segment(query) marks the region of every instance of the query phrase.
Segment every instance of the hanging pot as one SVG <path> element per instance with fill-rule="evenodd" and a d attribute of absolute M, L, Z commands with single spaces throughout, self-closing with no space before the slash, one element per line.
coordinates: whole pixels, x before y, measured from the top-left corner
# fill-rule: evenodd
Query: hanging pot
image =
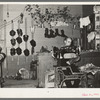
<path fill-rule="evenodd" d="M 21 55 L 22 54 L 22 50 L 19 46 L 17 49 L 16 47 L 16 51 L 18 55 Z"/>
<path fill-rule="evenodd" d="M 22 29 L 17 29 L 17 32 L 18 36 L 22 36 L 23 34 Z"/>
<path fill-rule="evenodd" d="M 16 39 L 19 44 L 23 43 L 22 42 L 22 38 L 18 36 Z"/>
<path fill-rule="evenodd" d="M 24 41 L 27 42 L 29 37 L 28 35 L 24 35 L 23 38 Z"/>
<path fill-rule="evenodd" d="M 11 56 L 14 56 L 16 53 L 16 49 L 15 48 L 11 48 L 10 51 Z"/>
<path fill-rule="evenodd" d="M 15 39 L 11 39 L 11 43 L 14 47 L 16 44 L 16 40 Z"/>
<path fill-rule="evenodd" d="M 35 47 L 36 46 L 36 42 L 32 39 L 30 42 L 31 46 Z"/>
<path fill-rule="evenodd" d="M 13 36 L 17 33 L 13 30 L 10 31 L 10 36 Z"/>
<path fill-rule="evenodd" d="M 25 49 L 24 51 L 24 55 L 27 56 L 29 56 L 30 53 L 28 49 Z"/>

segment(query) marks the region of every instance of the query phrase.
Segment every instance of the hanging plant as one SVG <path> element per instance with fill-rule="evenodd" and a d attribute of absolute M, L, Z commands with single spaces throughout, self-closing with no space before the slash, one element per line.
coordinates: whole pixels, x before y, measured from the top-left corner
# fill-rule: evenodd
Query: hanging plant
<path fill-rule="evenodd" d="M 26 8 L 26 12 L 30 13 L 28 14 L 31 15 L 34 20 L 35 21 L 39 24 L 44 24 L 45 22 L 50 23 L 56 21 L 58 21 L 59 23 L 59 21 L 63 23 L 61 24 L 65 25 L 67 24 L 62 24 L 64 23 L 79 24 L 79 17 L 81 16 L 72 16 L 72 14 L 70 14 L 70 10 L 69 10 L 68 6 L 65 6 L 61 8 L 59 6 L 55 12 L 55 10 L 50 8 L 49 10 L 49 8 L 45 8 L 44 14 L 42 11 L 40 7 L 38 6 L 40 5 L 28 5 L 24 8 Z M 34 8 L 34 12 L 33 10 Z"/>

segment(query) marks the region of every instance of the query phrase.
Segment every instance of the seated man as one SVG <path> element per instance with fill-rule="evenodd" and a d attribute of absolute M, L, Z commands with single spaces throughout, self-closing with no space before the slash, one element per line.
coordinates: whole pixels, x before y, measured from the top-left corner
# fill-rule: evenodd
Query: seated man
<path fill-rule="evenodd" d="M 64 66 L 73 64 L 80 60 L 79 53 L 79 52 L 78 48 L 73 45 L 73 42 L 71 38 L 65 38 L 64 41 L 65 45 L 64 46 L 60 48 L 60 58 L 61 62 L 60 60 L 60 65 Z M 76 71 L 77 68 L 73 69 L 75 68 L 71 68 L 74 70 L 72 71 Z"/>
<path fill-rule="evenodd" d="M 79 50 L 73 45 L 73 43 L 72 39 L 67 37 L 67 38 L 64 39 L 64 43 L 65 45 L 64 46 L 60 48 L 59 53 L 58 62 L 58 66 L 70 66 L 73 72 L 79 72 L 78 69 L 74 64 L 76 62 L 80 60 L 79 54 Z M 67 86 L 67 87 L 71 88 L 72 87 L 78 87 L 80 80 L 75 80 L 73 85 L 72 86 L 71 81 L 67 81 L 67 79 L 65 82 Z M 71 73 L 70 69 L 65 70 L 63 71 L 65 75 L 67 75 L 71 74 Z"/>

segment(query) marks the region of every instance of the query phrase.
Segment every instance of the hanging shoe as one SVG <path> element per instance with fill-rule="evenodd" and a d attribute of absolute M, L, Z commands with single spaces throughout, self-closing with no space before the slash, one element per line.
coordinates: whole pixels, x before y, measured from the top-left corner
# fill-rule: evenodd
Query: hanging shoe
<path fill-rule="evenodd" d="M 54 32 L 51 28 L 50 30 L 50 33 L 49 38 L 54 38 L 55 36 L 54 37 Z"/>
<path fill-rule="evenodd" d="M 10 51 L 11 56 L 14 56 L 16 53 L 16 49 L 15 48 L 11 48 Z"/>
<path fill-rule="evenodd" d="M 48 38 L 48 30 L 49 32 L 48 28 L 45 28 L 45 33 L 44 34 L 45 38 Z"/>
<path fill-rule="evenodd" d="M 12 45 L 15 46 L 16 44 L 16 39 L 12 39 L 10 40 Z"/>
<path fill-rule="evenodd" d="M 61 37 L 66 37 L 65 33 L 64 35 L 64 30 L 61 30 Z"/>
<path fill-rule="evenodd" d="M 22 38 L 18 36 L 16 39 L 19 45 L 20 44 L 22 43 Z"/>
<path fill-rule="evenodd" d="M 16 32 L 13 30 L 10 31 L 10 36 L 15 36 Z"/>
<path fill-rule="evenodd" d="M 23 34 L 22 29 L 17 29 L 17 32 L 18 36 L 22 36 Z"/>
<path fill-rule="evenodd" d="M 16 51 L 18 55 L 21 55 L 22 54 L 22 50 L 19 46 L 17 49 L 16 47 Z"/>
<path fill-rule="evenodd" d="M 31 46 L 35 47 L 36 45 L 35 39 L 34 41 L 33 38 L 30 42 Z"/>
<path fill-rule="evenodd" d="M 24 51 L 24 55 L 27 56 L 29 56 L 30 53 L 28 49 L 25 49 Z"/>
<path fill-rule="evenodd" d="M 29 37 L 28 35 L 24 35 L 23 38 L 24 41 L 27 42 Z"/>

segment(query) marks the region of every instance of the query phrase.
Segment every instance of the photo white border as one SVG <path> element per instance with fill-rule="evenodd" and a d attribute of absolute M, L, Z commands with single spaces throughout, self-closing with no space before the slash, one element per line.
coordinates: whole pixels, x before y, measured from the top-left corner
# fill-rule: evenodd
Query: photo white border
<path fill-rule="evenodd" d="M 94 88 L 82 88 L 70 89 L 68 88 L 64 89 L 54 88 L 50 89 L 44 88 L 1 88 L 0 91 L 0 98 L 92 98 L 90 97 L 95 98 L 100 98 L 100 91 L 99 87 L 98 89 Z M 42 5 L 46 4 L 53 5 L 100 5 L 100 2 L 0 2 L 0 4 L 31 4 L 29 3 L 34 4 L 38 4 Z"/>

